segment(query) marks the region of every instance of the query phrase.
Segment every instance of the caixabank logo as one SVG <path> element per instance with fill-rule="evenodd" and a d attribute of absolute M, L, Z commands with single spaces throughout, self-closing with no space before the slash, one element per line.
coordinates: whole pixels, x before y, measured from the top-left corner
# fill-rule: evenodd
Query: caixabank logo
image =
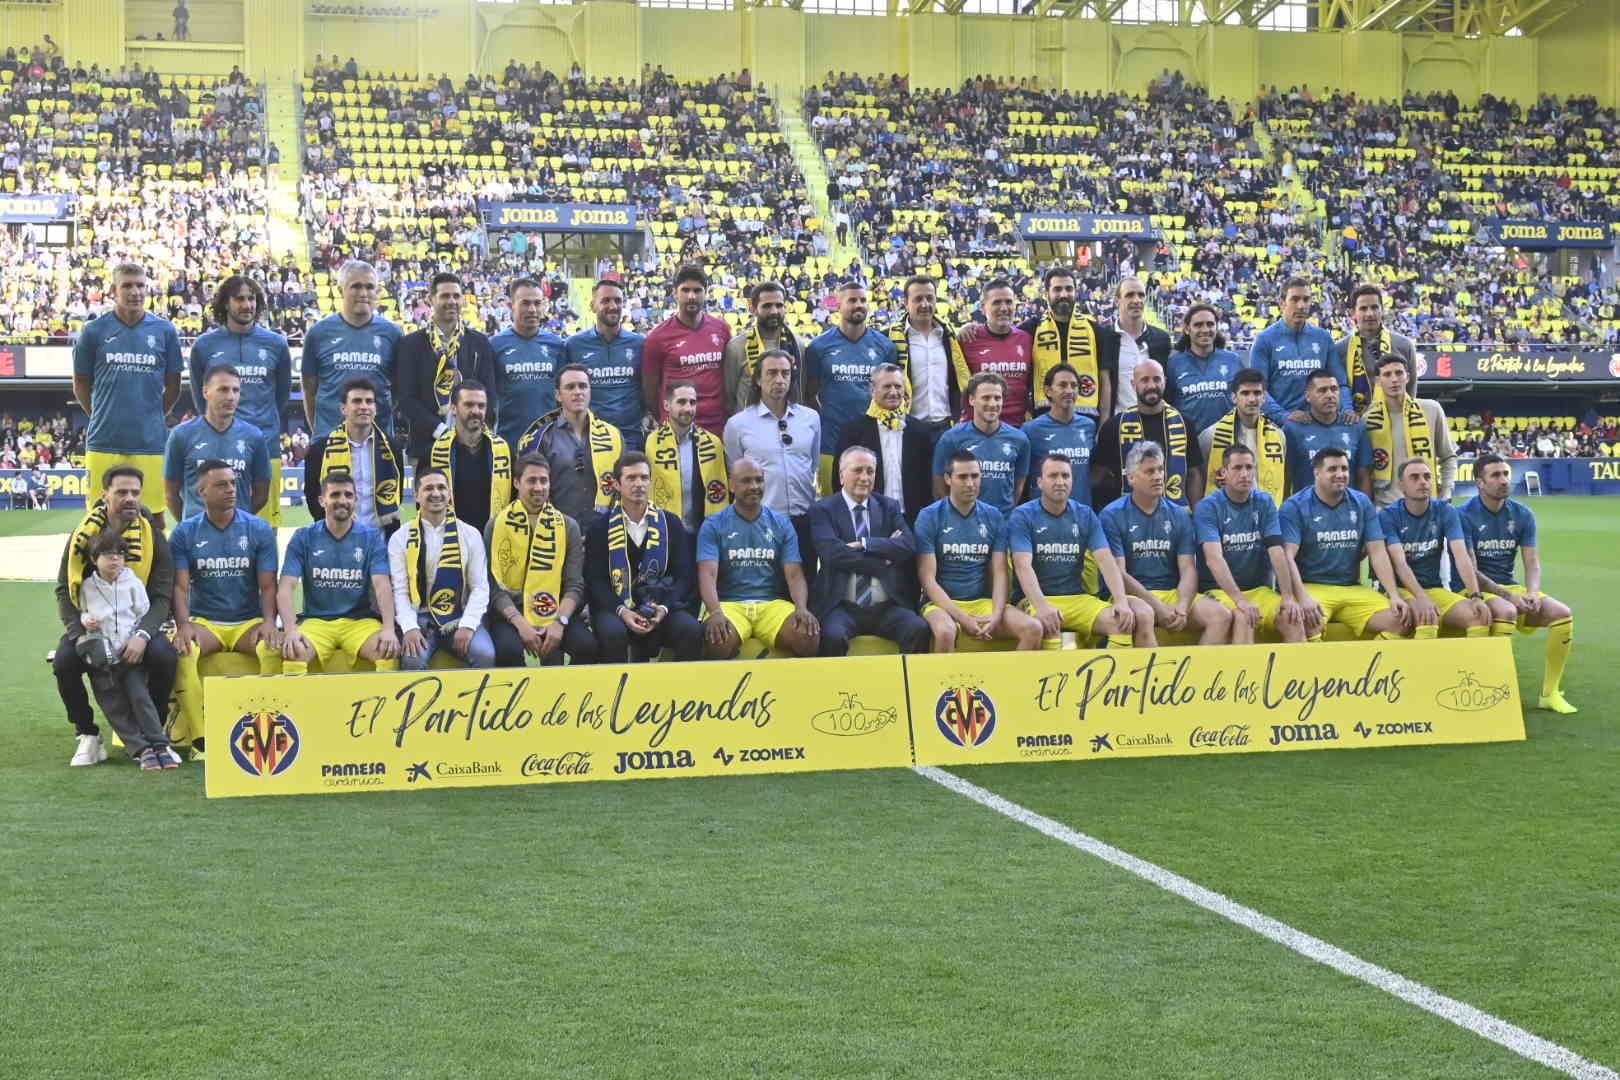
<path fill-rule="evenodd" d="M 961 748 L 975 748 L 987 742 L 994 735 L 997 719 L 996 708 L 990 696 L 983 690 L 975 686 L 961 685 L 946 689 L 937 699 L 935 709 L 936 723 L 942 735 L 951 743 Z"/>
<path fill-rule="evenodd" d="M 296 724 L 284 713 L 267 709 L 242 715 L 233 727 L 230 736 L 230 753 L 236 764 L 250 776 L 269 777 L 281 775 L 295 763 L 300 749 L 300 737 Z"/>

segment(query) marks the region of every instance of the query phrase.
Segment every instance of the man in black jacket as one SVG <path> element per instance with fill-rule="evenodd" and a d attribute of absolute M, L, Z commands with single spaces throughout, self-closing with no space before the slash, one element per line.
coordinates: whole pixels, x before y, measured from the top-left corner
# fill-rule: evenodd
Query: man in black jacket
<path fill-rule="evenodd" d="M 104 493 L 71 535 L 60 564 L 56 588 L 59 615 L 65 630 L 52 660 L 58 690 L 79 741 L 70 765 L 94 765 L 108 758 L 82 679 L 89 669 L 75 647 L 87 633 L 81 621 L 80 584 L 95 567 L 87 552 L 92 539 L 102 531 L 115 529 L 131 541 L 125 564 L 144 581 L 151 607 L 119 657 L 124 663 L 145 668 L 150 694 L 161 716 L 166 716 L 177 669 L 177 655 L 160 628 L 171 617 L 174 574 L 173 556 L 158 521 L 142 508 L 143 474 L 134 466 L 122 465 L 109 468 L 101 479 Z"/>
<path fill-rule="evenodd" d="M 847 424 L 838 436 L 835 456 L 841 460 L 844 451 L 853 446 L 861 446 L 872 451 L 877 460 L 874 490 L 901 505 L 907 523 L 912 524 L 919 512 L 933 501 L 931 468 L 933 436 L 927 424 L 908 413 L 904 407 L 904 373 L 897 365 L 884 364 L 873 370 L 870 381 L 872 400 L 866 413 Z"/>
<path fill-rule="evenodd" d="M 814 585 L 812 610 L 821 623 L 820 656 L 846 656 L 851 639 L 860 633 L 894 640 L 904 654 L 928 652 L 933 636 L 925 620 L 917 614 L 913 582 L 916 542 L 898 504 L 875 491 L 876 454 L 863 447 L 853 447 L 838 456 L 841 491 L 813 504 L 810 513 L 811 530 L 821 568 Z"/>
<path fill-rule="evenodd" d="M 620 501 L 594 521 L 586 536 L 586 584 L 601 663 L 628 663 L 633 643 L 637 660 L 646 660 L 668 645 L 677 660 L 699 660 L 703 642 L 702 628 L 691 612 L 695 580 L 691 542 L 678 514 L 650 506 L 651 466 L 645 454 L 630 450 L 619 457 L 614 470 Z"/>
<path fill-rule="evenodd" d="M 1146 287 L 1138 277 L 1125 277 L 1118 283 L 1116 296 L 1117 310 L 1114 328 L 1118 338 L 1116 390 L 1113 411 L 1115 415 L 1136 408 L 1137 400 L 1133 377 L 1136 365 L 1145 360 L 1153 360 L 1166 367 L 1172 350 L 1171 338 L 1167 330 L 1146 323 Z"/>
<path fill-rule="evenodd" d="M 376 390 L 368 378 L 357 375 L 345 381 L 340 391 L 344 426 L 311 442 L 304 461 L 304 496 L 312 519 L 320 520 L 325 513 L 320 501 L 325 472 L 339 471 L 351 474 L 356 487 L 355 521 L 381 530 L 388 539 L 400 526 L 400 499 L 404 486 L 404 459 L 395 440 L 376 424 Z"/>
<path fill-rule="evenodd" d="M 404 337 L 395 352 L 398 406 L 408 428 L 408 455 L 413 461 L 424 457 L 437 434 L 452 421 L 450 397 L 455 385 L 464 379 L 474 380 L 489 388 L 498 387 L 495 354 L 487 336 L 462 323 L 464 296 L 461 282 L 455 273 L 439 272 L 430 281 L 431 320 L 428 326 Z M 493 431 L 498 426 L 497 401 L 491 400 L 487 424 Z"/>

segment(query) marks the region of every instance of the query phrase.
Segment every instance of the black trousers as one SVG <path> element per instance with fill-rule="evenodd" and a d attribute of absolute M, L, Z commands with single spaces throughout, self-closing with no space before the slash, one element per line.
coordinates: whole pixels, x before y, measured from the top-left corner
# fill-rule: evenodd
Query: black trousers
<path fill-rule="evenodd" d="M 700 659 L 703 642 L 703 630 L 697 619 L 685 610 L 670 610 L 663 620 L 647 634 L 636 634 L 614 613 L 593 611 L 592 616 L 598 648 L 599 661 L 603 663 L 626 663 L 631 661 L 631 647 L 639 654 L 633 658 L 639 662 L 656 655 L 665 646 L 673 651 L 677 660 L 686 661 Z"/>
<path fill-rule="evenodd" d="M 98 735 L 99 731 L 84 682 L 88 669 L 65 633 L 55 649 L 53 669 L 60 697 L 77 735 Z M 141 666 L 145 670 L 150 695 L 162 721 L 167 718 L 177 667 L 177 655 L 168 639 L 159 634 L 148 642 Z"/>
<path fill-rule="evenodd" d="M 891 602 L 862 608 L 842 602 L 822 617 L 819 655 L 826 657 L 847 655 L 852 638 L 861 635 L 872 635 L 894 641 L 905 654 L 927 653 L 931 647 L 932 635 L 927 623 L 919 614 L 898 603 Z"/>
<path fill-rule="evenodd" d="M 575 664 L 589 664 L 597 662 L 597 641 L 585 621 L 577 612 L 564 631 L 561 647 L 540 661 L 544 667 L 563 664 L 565 654 Z M 490 620 L 489 629 L 494 644 L 497 667 L 521 667 L 526 665 L 527 654 L 516 629 L 504 618 L 497 617 Z"/>

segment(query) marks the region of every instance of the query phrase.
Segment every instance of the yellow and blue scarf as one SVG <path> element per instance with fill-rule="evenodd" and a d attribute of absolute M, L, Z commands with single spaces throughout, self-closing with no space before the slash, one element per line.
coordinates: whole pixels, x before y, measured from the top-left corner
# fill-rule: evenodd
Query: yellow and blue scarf
<path fill-rule="evenodd" d="M 609 511 L 608 528 L 608 551 L 611 584 L 621 604 L 634 608 L 633 587 L 635 583 L 656 580 L 664 575 L 669 559 L 669 526 L 665 510 L 650 504 L 643 521 L 647 524 L 639 570 L 632 576 L 629 557 L 628 529 L 622 506 L 616 505 Z"/>
<path fill-rule="evenodd" d="M 651 464 L 652 484 L 650 501 L 654 506 L 664 508 L 684 517 L 689 493 L 683 490 L 680 467 L 680 448 L 672 425 L 667 421 L 650 434 L 647 441 L 647 452 Z M 697 444 L 698 467 L 697 481 L 703 490 L 703 518 L 722 511 L 729 502 L 726 456 L 722 440 L 704 428 L 694 425 L 690 434 Z"/>
<path fill-rule="evenodd" d="M 399 517 L 401 471 L 393 449 L 385 433 L 379 428 L 373 427 L 373 436 L 375 448 L 374 459 L 375 471 L 374 498 L 378 520 L 381 525 L 390 525 Z M 327 437 L 323 451 L 321 468 L 317 483 L 322 485 L 329 474 L 341 471 L 353 474 L 353 448 L 345 427 L 341 425 Z"/>
<path fill-rule="evenodd" d="M 512 454 L 509 446 L 503 438 L 494 435 L 486 428 L 482 435 L 491 447 L 490 504 L 490 516 L 496 515 L 510 503 L 513 497 L 512 474 Z M 430 447 L 429 462 L 432 467 L 444 469 L 448 475 L 453 498 L 455 484 L 454 469 L 454 450 L 456 432 L 453 426 L 437 438 Z"/>
<path fill-rule="evenodd" d="M 1287 486 L 1286 442 L 1283 430 L 1262 415 L 1257 419 L 1257 487 L 1269 494 L 1280 507 Z M 1238 444 L 1237 433 L 1238 422 L 1235 409 L 1221 418 L 1215 423 L 1208 467 L 1212 474 L 1217 471 L 1224 449 Z"/>
<path fill-rule="evenodd" d="M 452 509 L 447 512 L 443 527 L 443 542 L 426 608 L 435 625 L 441 631 L 449 630 L 460 619 L 465 573 L 457 520 Z M 409 597 L 414 607 L 420 610 L 425 586 L 425 552 L 423 523 L 419 514 L 407 527 L 405 554 L 409 584 Z"/>
<path fill-rule="evenodd" d="M 108 524 L 109 512 L 104 502 L 98 502 L 88 513 L 71 535 L 69 544 L 67 584 L 70 602 L 76 607 L 80 607 L 80 590 L 83 582 L 94 567 L 88 553 L 92 540 L 104 530 Z M 145 584 L 149 579 L 152 567 L 153 545 L 153 528 L 145 513 L 137 513 L 136 519 L 122 532 L 126 543 L 125 565 Z"/>
<path fill-rule="evenodd" d="M 1164 448 L 1167 460 L 1165 493 L 1167 498 L 1182 505 L 1187 506 L 1188 441 L 1186 424 L 1178 410 L 1166 404 L 1164 414 L 1167 441 L 1171 444 Z M 1145 430 L 1140 412 L 1133 410 L 1119 415 L 1119 452 L 1122 465 L 1132 446 L 1143 438 Z"/>

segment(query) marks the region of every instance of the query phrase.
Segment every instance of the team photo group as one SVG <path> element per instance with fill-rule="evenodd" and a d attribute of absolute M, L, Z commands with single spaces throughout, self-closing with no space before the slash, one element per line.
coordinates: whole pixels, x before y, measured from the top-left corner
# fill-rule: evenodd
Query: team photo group
<path fill-rule="evenodd" d="M 709 311 L 706 271 L 688 265 L 669 284 L 675 313 L 643 335 L 627 326 L 624 284 L 604 278 L 591 289 L 589 327 L 565 339 L 547 330 L 546 290 L 530 277 L 509 282 L 511 327 L 490 337 L 465 324 L 463 284 L 452 272 L 431 279 L 429 324 L 411 332 L 380 314 L 377 271 L 353 260 L 336 271 L 342 308 L 308 328 L 297 370 L 286 338 L 262 325 L 267 297 L 253 278 L 231 276 L 214 293 L 211 329 L 185 354 L 175 325 L 149 311 L 147 270 L 130 262 L 110 270 L 111 309 L 88 324 L 74 348 L 74 395 L 89 416 L 87 512 L 62 551 L 56 592 L 64 631 L 52 667 L 76 738 L 73 766 L 109 757 L 84 681 L 132 758 L 157 771 L 203 753 L 201 665 L 212 653 L 239 652 L 266 675 L 455 664 L 489 667 L 848 654 L 856 637 L 884 638 L 904 653 L 951 652 L 968 644 L 1021 649 L 1481 636 L 1547 631 L 1540 708 L 1574 713 L 1559 687 L 1574 637 L 1570 607 L 1543 593 L 1534 514 L 1512 495 L 1510 463 L 1487 453 L 1467 464 L 1479 493 L 1454 507 L 1458 460 L 1440 404 L 1416 396 L 1420 362 L 1409 339 L 1386 328 L 1383 291 L 1368 283 L 1352 293 L 1353 323 L 1341 337 L 1315 323 L 1316 287 L 1305 277 L 1276 282 L 1279 317 L 1242 357 L 1225 346 L 1216 309 L 1197 303 L 1169 330 L 1146 323 L 1144 283 L 1122 278 L 1112 326 L 1082 310 L 1072 269 L 1047 269 L 1035 298 L 992 279 L 957 326 L 934 278 L 907 279 L 902 313 L 878 326 L 865 282 L 843 282 L 828 330 L 806 341 L 789 329 L 784 286 L 755 282 L 741 333 Z M 310 439 L 302 487 L 311 518 L 279 551 L 284 416 L 297 386 Z M 171 429 L 164 418 L 186 393 L 197 415 Z M 1030 298 L 1042 313 L 1016 321 Z"/>

